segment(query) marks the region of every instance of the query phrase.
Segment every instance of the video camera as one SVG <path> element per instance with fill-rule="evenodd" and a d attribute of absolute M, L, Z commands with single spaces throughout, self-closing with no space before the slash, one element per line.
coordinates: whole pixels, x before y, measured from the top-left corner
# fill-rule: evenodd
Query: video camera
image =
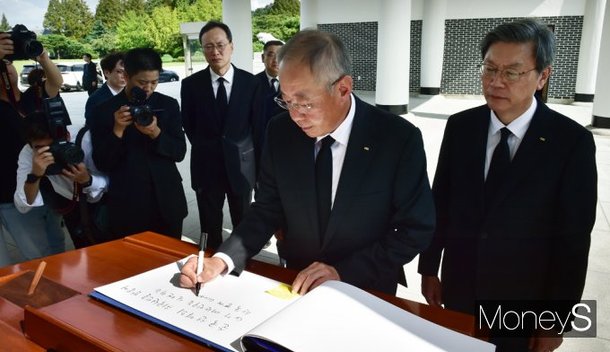
<path fill-rule="evenodd" d="M 42 44 L 36 40 L 37 36 L 34 32 L 28 30 L 26 26 L 19 24 L 17 24 L 7 33 L 11 35 L 10 39 L 13 41 L 14 49 L 14 53 L 5 57 L 5 59 L 11 61 L 27 59 L 33 59 L 42 54 L 44 49 Z"/>
<path fill-rule="evenodd" d="M 84 153 L 81 147 L 69 141 L 67 126 L 72 124 L 67 111 L 62 98 L 58 96 L 54 98 L 48 98 L 44 100 L 44 109 L 48 124 L 50 136 L 53 140 L 49 150 L 54 157 L 55 163 L 48 166 L 46 170 L 46 175 L 52 175 L 61 174 L 62 170 L 66 168 L 70 165 L 78 164 L 84 160 Z"/>
<path fill-rule="evenodd" d="M 129 105 L 129 111 L 132 116 L 134 120 L 137 124 L 142 126 L 146 126 L 150 125 L 153 121 L 154 112 L 163 110 L 157 110 L 153 109 L 148 105 L 146 101 L 147 99 L 145 91 L 139 87 L 135 86 L 131 89 L 131 97 Z"/>

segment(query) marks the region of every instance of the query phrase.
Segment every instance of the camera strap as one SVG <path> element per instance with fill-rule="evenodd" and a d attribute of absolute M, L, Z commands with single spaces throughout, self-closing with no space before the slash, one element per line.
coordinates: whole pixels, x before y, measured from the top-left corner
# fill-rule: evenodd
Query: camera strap
<path fill-rule="evenodd" d="M 5 60 L 1 59 L 0 62 L 0 78 L 1 88 L 6 94 L 8 98 L 10 103 L 13 107 L 22 117 L 24 116 L 18 103 L 17 102 L 15 92 L 15 88 L 13 87 L 8 75 L 8 71 Z"/>
<path fill-rule="evenodd" d="M 87 239 L 92 245 L 97 243 L 94 237 L 93 228 L 93 223 L 90 212 L 90 208 L 88 203 L 86 193 L 85 195 L 83 191 L 83 187 L 79 184 L 75 182 L 74 187 L 75 192 L 77 192 L 75 195 L 78 199 L 81 223 L 83 226 L 83 231 Z M 85 125 L 78 131 L 75 142 L 76 145 L 82 148 L 82 140 L 86 132 L 89 130 L 89 126 Z M 94 175 L 90 175 L 91 179 Z"/>

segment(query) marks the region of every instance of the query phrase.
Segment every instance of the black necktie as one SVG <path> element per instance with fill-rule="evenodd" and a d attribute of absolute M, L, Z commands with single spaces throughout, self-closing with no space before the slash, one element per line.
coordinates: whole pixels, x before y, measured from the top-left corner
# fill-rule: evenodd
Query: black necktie
<path fill-rule="evenodd" d="M 332 182 L 332 154 L 331 147 L 335 140 L 329 135 L 322 139 L 320 149 L 317 156 L 315 165 L 317 204 L 318 208 L 319 232 L 321 239 L 326 229 L 331 212 Z"/>
<path fill-rule="evenodd" d="M 279 91 L 277 90 L 278 86 L 276 85 L 278 82 L 279 81 L 275 78 L 274 77 L 271 81 L 271 85 L 275 92 Z"/>
<path fill-rule="evenodd" d="M 223 77 L 219 77 L 217 80 L 218 84 L 219 84 L 216 97 L 216 101 L 221 117 L 225 118 L 227 109 L 228 102 L 227 95 L 224 83 L 225 79 Z"/>
<path fill-rule="evenodd" d="M 505 127 L 501 129 L 501 138 L 493 153 L 485 184 L 485 199 L 488 204 L 493 200 L 497 191 L 505 178 L 511 162 L 510 156 L 510 152 L 508 144 L 508 138 L 511 134 L 510 130 Z"/>

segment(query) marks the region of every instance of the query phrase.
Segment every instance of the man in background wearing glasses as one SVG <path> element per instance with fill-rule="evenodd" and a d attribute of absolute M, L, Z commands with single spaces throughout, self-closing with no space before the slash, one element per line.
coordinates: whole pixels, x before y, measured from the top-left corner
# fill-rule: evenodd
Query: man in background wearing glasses
<path fill-rule="evenodd" d="M 501 304 L 502 299 L 529 305 L 526 301 L 545 302 L 551 311 L 558 310 L 558 301 L 563 300 L 571 304 L 579 301 L 584 287 L 591 230 L 595 219 L 597 184 L 594 141 L 591 133 L 572 120 L 550 109 L 533 96 L 548 80 L 554 55 L 554 36 L 545 25 L 530 19 L 499 26 L 486 35 L 481 44 L 481 78 L 483 91 L 487 104 L 451 116 L 447 122 L 433 186 L 438 220 L 432 245 L 420 256 L 419 271 L 422 276 L 422 292 L 429 304 L 478 315 L 481 307 L 479 302 L 486 300 Z M 527 327 L 514 332 L 517 337 L 508 337 L 500 331 L 492 331 L 491 342 L 497 344 L 497 351 L 552 351 L 562 343 L 562 337 L 554 329 L 543 334 L 544 330 Z M 442 253 L 442 279 L 437 278 Z"/>
<path fill-rule="evenodd" d="M 420 131 L 405 119 L 383 111 L 363 102 L 352 94 L 353 85 L 350 60 L 344 45 L 335 35 L 314 30 L 305 30 L 297 34 L 279 50 L 281 98 L 276 101 L 289 111 L 271 119 L 268 126 L 255 201 L 241 223 L 220 247 L 214 257 L 205 259 L 204 271 L 198 279 L 195 274 L 196 260 L 187 261 L 182 271 L 181 286 L 192 288 L 197 281 L 206 282 L 234 270 L 241 271 L 250 257 L 256 255 L 278 228 L 284 229 L 284 236 L 278 243 L 278 251 L 288 267 L 300 271 L 292 285 L 292 291 L 304 294 L 328 280 L 339 280 L 364 288 L 395 294 L 398 282 L 404 282 L 404 266 L 429 245 L 435 221 L 433 201 L 426 170 L 426 160 Z"/>
<path fill-rule="evenodd" d="M 260 153 L 260 111 L 259 84 L 253 75 L 232 65 L 231 58 L 233 51 L 232 35 L 228 26 L 220 22 L 210 21 L 203 26 L 199 35 L 204 55 L 209 66 L 182 81 L 181 98 L 183 127 L 192 146 L 191 153 L 191 178 L 192 188 L 196 193 L 201 230 L 208 233 L 208 245 L 216 249 L 222 242 L 223 206 L 226 195 L 230 211 L 233 228 L 239 224 L 252 199 L 252 190 L 255 182 L 257 157 Z"/>

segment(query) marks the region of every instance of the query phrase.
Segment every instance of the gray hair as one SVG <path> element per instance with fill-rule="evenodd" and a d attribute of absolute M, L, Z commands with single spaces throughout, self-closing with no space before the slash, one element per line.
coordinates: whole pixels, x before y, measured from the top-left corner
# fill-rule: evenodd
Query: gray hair
<path fill-rule="evenodd" d="M 534 19 L 528 18 L 509 23 L 501 24 L 487 34 L 482 41 L 480 46 L 481 50 L 482 59 L 484 59 L 489 47 L 496 42 L 525 43 L 532 42 L 534 45 L 534 51 L 536 62 L 536 70 L 540 72 L 552 64 L 555 54 L 555 38 L 553 33 L 549 30 L 547 26 Z"/>
<path fill-rule="evenodd" d="M 325 82 L 329 90 L 332 84 L 342 76 L 351 74 L 351 60 L 343 43 L 336 35 L 329 33 L 316 30 L 307 29 L 299 32 L 286 43 L 278 52 L 278 62 L 281 64 L 287 62 L 295 62 L 309 66 L 311 72 L 317 82 Z"/>

